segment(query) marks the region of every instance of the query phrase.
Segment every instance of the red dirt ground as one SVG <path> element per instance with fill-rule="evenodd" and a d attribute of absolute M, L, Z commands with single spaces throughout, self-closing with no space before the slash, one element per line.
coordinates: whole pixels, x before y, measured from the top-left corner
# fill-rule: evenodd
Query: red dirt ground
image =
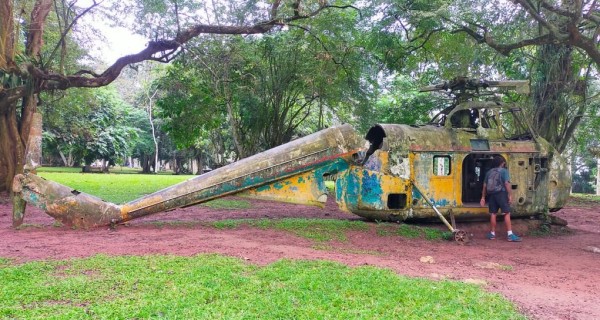
<path fill-rule="evenodd" d="M 495 241 L 485 240 L 486 225 L 479 223 L 466 224 L 459 227 L 472 233 L 474 239 L 470 244 L 462 246 L 450 241 L 434 242 L 424 240 L 377 236 L 374 230 L 349 233 L 349 241 L 327 243 L 328 250 L 316 250 L 313 242 L 282 231 L 256 229 L 245 227 L 232 230 L 220 230 L 207 226 L 205 222 L 223 219 L 299 217 L 331 219 L 357 219 L 357 217 L 339 211 L 333 202 L 323 209 L 294 205 L 255 201 L 252 209 L 238 210 L 216 210 L 198 206 L 176 210 L 143 218 L 112 229 L 75 230 L 54 226 L 54 220 L 41 211 L 30 207 L 25 218 L 26 227 L 16 230 L 11 227 L 11 208 L 7 198 L 0 198 L 0 257 L 10 258 L 17 263 L 35 260 L 60 259 L 91 256 L 96 254 L 127 255 L 167 254 L 188 256 L 203 253 L 217 253 L 241 258 L 251 263 L 264 265 L 280 259 L 323 259 L 337 261 L 351 266 L 370 265 L 391 269 L 402 275 L 439 279 L 449 279 L 481 283 L 487 290 L 500 293 L 515 303 L 531 319 L 600 319 L 600 298 L 598 289 L 600 254 L 585 250 L 586 247 L 600 247 L 600 207 L 570 206 L 555 215 L 568 220 L 571 233 L 544 237 L 525 236 L 522 243 L 508 243 L 502 235 Z M 513 229 L 523 232 L 526 221 L 520 220 Z M 432 256 L 432 263 L 419 261 L 426 256 Z M 499 223 L 498 234 L 504 235 L 503 224 Z"/>

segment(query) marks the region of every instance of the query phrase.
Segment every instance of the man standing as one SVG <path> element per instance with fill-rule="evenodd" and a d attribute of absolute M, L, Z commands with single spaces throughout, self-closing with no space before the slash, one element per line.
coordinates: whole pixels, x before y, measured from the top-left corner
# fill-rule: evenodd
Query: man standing
<path fill-rule="evenodd" d="M 496 216 L 499 208 L 504 216 L 504 219 L 508 236 L 507 239 L 510 242 L 520 242 L 521 238 L 512 232 L 510 213 L 510 205 L 512 201 L 512 193 L 510 179 L 508 171 L 505 167 L 507 163 L 502 156 L 497 155 L 493 158 L 492 163 L 493 168 L 489 170 L 486 174 L 483 182 L 482 197 L 480 201 L 481 206 L 485 206 L 486 198 L 487 195 L 490 217 L 491 231 L 487 236 L 488 239 L 495 240 Z"/>

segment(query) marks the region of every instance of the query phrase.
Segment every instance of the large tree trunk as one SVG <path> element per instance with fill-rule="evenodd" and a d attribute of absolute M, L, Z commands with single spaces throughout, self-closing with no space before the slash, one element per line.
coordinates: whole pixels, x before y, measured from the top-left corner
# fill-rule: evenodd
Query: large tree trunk
<path fill-rule="evenodd" d="M 19 124 L 18 137 L 12 141 L 17 141 L 14 148 L 15 154 L 15 168 L 11 175 L 7 177 L 11 180 L 8 186 L 11 191 L 12 178 L 17 174 L 23 173 L 26 159 L 27 144 L 30 142 L 29 138 L 33 117 L 37 108 L 37 95 L 32 92 L 22 100 L 21 117 Z M 17 227 L 22 224 L 25 212 L 26 202 L 16 195 L 12 195 L 13 201 L 13 226 Z M 16 111 L 13 117 L 13 122 L 17 122 Z"/>
<path fill-rule="evenodd" d="M 0 103 L 0 150 L 3 150 L 0 153 L 0 191 L 10 191 L 12 180 L 15 174 L 22 171 L 24 163 L 25 147 L 18 129 L 18 124 L 16 114 L 17 102 L 12 103 Z"/>
<path fill-rule="evenodd" d="M 550 44 L 540 46 L 538 54 L 538 63 L 535 71 L 533 77 L 534 82 L 532 95 L 535 111 L 534 126 L 538 133 L 552 145 L 556 147 L 560 146 L 563 139 L 570 139 L 564 135 L 567 126 L 565 122 L 567 115 L 569 99 L 566 99 L 568 94 L 573 92 L 572 49 L 570 46 Z"/>
<path fill-rule="evenodd" d="M 2 152 L 0 152 L 0 191 L 10 192 L 13 199 L 13 225 L 17 226 L 22 223 L 25 207 L 25 203 L 20 198 L 13 196 L 11 191 L 12 180 L 15 175 L 23 172 L 25 161 L 25 154 L 26 146 L 25 142 L 28 138 L 29 130 L 20 132 L 16 109 L 17 109 L 17 102 L 12 103 L 0 103 L 0 144 Z M 28 120 L 28 123 L 20 122 L 22 129 L 24 125 L 29 129 L 31 122 L 31 117 L 24 117 L 20 120 Z M 23 108 L 27 110 L 31 100 L 23 101 Z"/>
<path fill-rule="evenodd" d="M 203 174 L 204 173 L 203 170 L 204 167 L 203 158 L 200 151 L 196 157 L 197 165 L 197 170 L 196 174 L 199 175 Z"/>
<path fill-rule="evenodd" d="M 25 75 L 19 71 L 14 61 L 14 48 L 15 44 L 14 19 L 12 1 L 0 1 L 0 23 L 2 23 L 2 31 L 0 31 L 0 69 L 18 81 L 12 81 L 13 88 L 9 87 L 0 98 L 0 144 L 2 152 L 0 152 L 0 191 L 11 191 L 12 180 L 15 175 L 23 172 L 25 161 L 26 151 L 32 120 L 37 107 L 37 97 L 36 90 L 39 83 L 34 79 L 23 79 L 23 77 L 31 77 L 30 73 Z M 45 22 L 52 5 L 52 0 L 36 0 L 26 31 L 26 42 L 25 53 L 32 61 L 40 60 L 40 54 L 43 43 L 43 35 Z M 13 195 L 13 226 L 21 225 L 26 204 L 18 197 Z M 20 114 L 17 113 L 17 105 L 21 100 L 21 107 Z M 25 80 L 29 82 L 24 88 L 21 83 Z M 16 92 L 21 94 L 13 96 Z"/>
<path fill-rule="evenodd" d="M 139 160 L 140 160 L 140 164 L 142 168 L 142 173 L 149 174 L 147 173 L 151 173 L 151 171 L 150 166 L 151 168 L 150 158 L 148 155 L 144 154 L 142 154 Z"/>

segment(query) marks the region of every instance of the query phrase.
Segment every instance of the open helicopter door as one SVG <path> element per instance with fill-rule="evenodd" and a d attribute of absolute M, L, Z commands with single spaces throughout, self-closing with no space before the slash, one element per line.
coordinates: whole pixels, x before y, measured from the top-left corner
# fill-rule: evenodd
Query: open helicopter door
<path fill-rule="evenodd" d="M 461 200 L 464 206 L 479 206 L 485 175 L 492 167 L 492 161 L 491 161 L 496 154 L 471 153 L 465 156 L 462 165 L 462 196 Z"/>

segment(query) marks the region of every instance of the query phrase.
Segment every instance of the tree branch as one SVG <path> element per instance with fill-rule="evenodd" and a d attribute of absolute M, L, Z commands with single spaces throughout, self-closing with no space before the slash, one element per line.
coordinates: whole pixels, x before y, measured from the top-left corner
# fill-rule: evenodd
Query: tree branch
<path fill-rule="evenodd" d="M 574 19 L 576 19 L 581 15 L 578 13 L 572 12 L 568 10 L 563 9 L 559 7 L 556 7 L 552 5 L 547 2 L 542 0 L 540 3 L 541 7 L 542 7 L 547 10 L 560 15 Z"/>
<path fill-rule="evenodd" d="M 596 0 L 589 6 L 588 11 L 584 14 L 581 4 L 575 4 L 575 10 L 576 12 L 553 6 L 544 0 L 541 1 L 541 6 L 548 11 L 570 19 L 567 21 L 563 22 L 565 29 L 563 33 L 558 26 L 550 24 L 547 19 L 540 15 L 531 0 L 512 0 L 521 7 L 548 31 L 548 33 L 534 38 L 526 39 L 514 43 L 504 44 L 497 43 L 493 36 L 489 33 L 485 27 L 474 24 L 477 28 L 484 30 L 483 36 L 474 30 L 466 26 L 461 26 L 456 30 L 451 33 L 465 32 L 480 43 L 484 42 L 493 49 L 506 56 L 510 54 L 511 51 L 528 46 L 550 44 L 557 44 L 570 45 L 581 49 L 598 65 L 600 65 L 600 51 L 598 44 L 597 38 L 600 31 L 600 16 L 595 9 L 597 5 Z M 588 23 L 592 23 L 595 28 L 591 37 L 583 34 L 578 24 L 582 17 L 586 19 Z"/>
<path fill-rule="evenodd" d="M 545 28 L 546 28 L 551 35 L 557 39 L 564 38 L 558 28 L 548 22 L 545 18 L 541 16 L 533 6 L 526 0 L 514 0 L 514 2 L 519 4 L 539 23 Z"/>
<path fill-rule="evenodd" d="M 84 11 L 76 16 L 66 28 L 62 31 L 61 36 L 61 37 L 55 46 L 48 58 L 46 62 L 46 63 L 41 64 L 44 68 L 54 57 L 58 49 L 65 40 L 65 38 L 68 33 L 73 27 L 78 20 L 84 15 L 86 14 L 94 8 L 102 3 L 102 1 L 97 2 L 94 0 L 92 5 L 84 10 Z M 70 10 L 72 6 L 75 3 L 73 3 L 69 5 L 69 9 L 67 10 Z M 60 23 L 60 18 L 59 21 Z"/>
<path fill-rule="evenodd" d="M 511 51 L 532 45 L 540 45 L 554 43 L 554 37 L 549 34 L 544 35 L 531 39 L 526 39 L 510 44 L 500 44 L 495 41 L 489 33 L 486 33 L 484 36 L 485 43 L 495 50 L 504 55 L 507 56 L 509 55 Z"/>
<path fill-rule="evenodd" d="M 485 36 L 480 34 L 473 30 L 465 26 L 463 26 L 458 29 L 450 31 L 452 32 L 450 33 L 455 33 L 464 32 L 466 33 L 474 39 L 478 44 L 486 43 Z"/>
<path fill-rule="evenodd" d="M 37 58 L 39 55 L 42 47 L 43 41 L 43 31 L 46 19 L 52 6 L 51 0 L 37 0 L 32 10 L 30 24 L 29 24 L 27 32 L 26 53 L 28 56 Z"/>
<path fill-rule="evenodd" d="M 81 70 L 71 75 L 63 75 L 45 70 L 31 65 L 27 67 L 30 74 L 42 81 L 36 89 L 36 93 L 47 90 L 63 90 L 74 87 L 99 87 L 107 85 L 114 81 L 119 75 L 124 67 L 128 65 L 148 60 L 161 62 L 165 63 L 171 61 L 182 52 L 183 45 L 201 34 L 243 35 L 268 33 L 276 26 L 285 25 L 293 21 L 311 18 L 317 15 L 325 9 L 345 9 L 350 8 L 359 10 L 352 5 L 342 6 L 327 5 L 324 0 L 316 10 L 304 14 L 277 18 L 280 0 L 276 0 L 270 9 L 271 19 L 248 26 L 230 26 L 198 24 L 190 27 L 177 34 L 174 38 L 150 41 L 144 49 L 138 53 L 121 57 L 101 74 L 97 74 L 87 70 Z"/>

